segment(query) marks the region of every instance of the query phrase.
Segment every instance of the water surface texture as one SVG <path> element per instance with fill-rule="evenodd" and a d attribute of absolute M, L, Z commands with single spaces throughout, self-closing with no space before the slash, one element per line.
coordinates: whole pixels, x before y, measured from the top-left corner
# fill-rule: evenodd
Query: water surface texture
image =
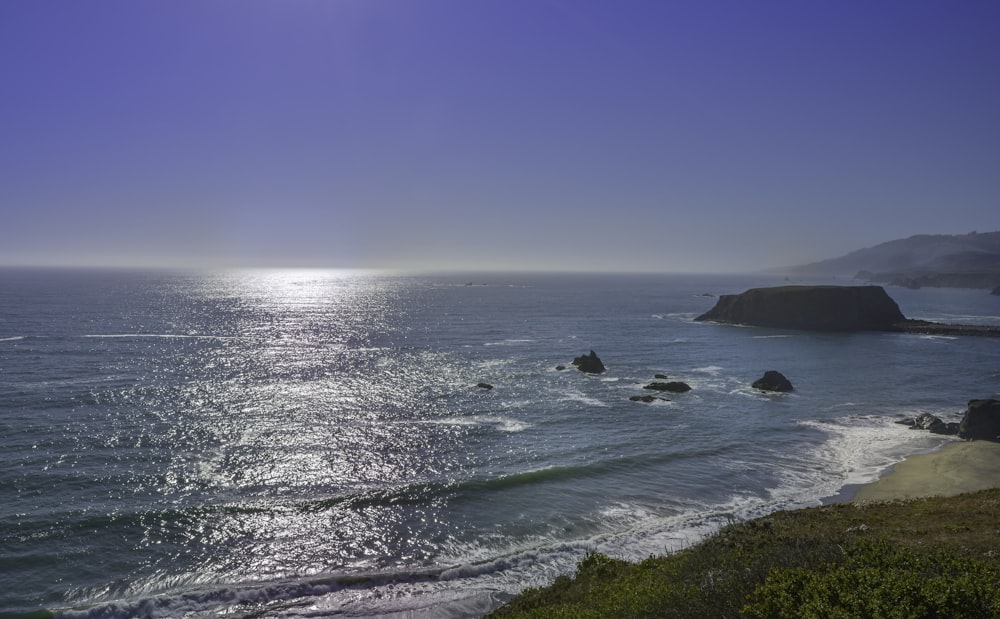
<path fill-rule="evenodd" d="M 892 421 L 926 411 L 955 420 L 969 398 L 995 396 L 1000 379 L 1000 342 L 991 338 L 951 338 L 883 333 L 827 334 L 694 323 L 692 318 L 714 305 L 716 295 L 781 282 L 760 276 L 488 275 L 424 276 L 338 271 L 247 271 L 194 274 L 0 269 L 0 614 L 15 616 L 45 609 L 66 617 L 335 617 L 339 616 L 468 617 L 485 613 L 527 586 L 546 584 L 593 550 L 633 560 L 682 548 L 726 522 L 833 500 L 847 486 L 868 481 L 907 454 L 935 448 L 948 439 L 906 429 Z M 906 316 L 946 322 L 1000 324 L 1000 299 L 981 291 L 889 288 Z M 693 387 L 650 404 L 630 401 L 659 372 Z M 749 387 L 768 368 L 785 372 L 797 389 L 789 394 L 766 394 Z M 593 348 L 609 369 L 602 375 L 580 374 L 568 362 Z"/>

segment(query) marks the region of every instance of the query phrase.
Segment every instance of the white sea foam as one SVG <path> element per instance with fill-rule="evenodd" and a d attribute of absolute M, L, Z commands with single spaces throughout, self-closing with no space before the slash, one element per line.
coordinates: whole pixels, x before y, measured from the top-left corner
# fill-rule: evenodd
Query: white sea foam
<path fill-rule="evenodd" d="M 25 336 L 14 336 L 12 337 L 0 338 L 0 342 L 5 341 L 13 341 L 20 340 L 24 339 Z"/>
<path fill-rule="evenodd" d="M 155 338 L 178 339 L 210 339 L 227 340 L 240 339 L 234 336 L 203 335 L 181 334 L 120 334 L 85 334 L 80 336 L 84 338 L 97 338 L 101 339 L 120 338 Z"/>
<path fill-rule="evenodd" d="M 567 401 L 578 402 L 589 406 L 600 407 L 608 407 L 608 404 L 602 401 L 584 394 L 578 391 L 571 391 L 563 393 L 560 399 L 562 401 Z"/>
<path fill-rule="evenodd" d="M 706 366 L 695 368 L 691 371 L 706 373 L 714 376 L 719 376 L 724 368 L 721 366 L 714 365 Z"/>
<path fill-rule="evenodd" d="M 824 484 L 829 495 L 834 495 L 842 486 L 873 482 L 887 469 L 915 452 L 930 451 L 954 439 L 949 437 L 922 432 L 915 432 L 882 416 L 852 416 L 831 422 L 813 421 L 799 421 L 800 425 L 817 429 L 829 435 L 829 439 L 816 450 L 816 455 L 822 463 L 827 463 L 831 467 L 827 472 L 829 479 Z"/>
<path fill-rule="evenodd" d="M 450 417 L 424 420 L 417 423 L 441 425 L 474 426 L 492 426 L 499 430 L 506 432 L 520 432 L 531 427 L 531 424 L 515 419 L 504 417 L 477 416 Z"/>

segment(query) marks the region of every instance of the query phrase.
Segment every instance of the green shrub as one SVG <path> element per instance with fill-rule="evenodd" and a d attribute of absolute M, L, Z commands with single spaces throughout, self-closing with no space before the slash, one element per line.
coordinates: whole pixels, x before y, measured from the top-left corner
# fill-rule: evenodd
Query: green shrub
<path fill-rule="evenodd" d="M 751 601 L 742 611 L 752 618 L 875 618 L 962 618 L 977 619 L 1000 616 L 1000 567 L 973 560 L 951 551 L 939 551 L 921 553 L 883 541 L 860 543 L 845 550 L 845 562 L 822 571 L 802 568 L 774 568 L 751 596 Z"/>

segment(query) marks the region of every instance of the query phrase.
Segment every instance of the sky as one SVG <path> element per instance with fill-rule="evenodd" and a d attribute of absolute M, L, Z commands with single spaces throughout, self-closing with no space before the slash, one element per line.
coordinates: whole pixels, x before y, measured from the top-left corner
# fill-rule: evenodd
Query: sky
<path fill-rule="evenodd" d="M 1000 230 L 1000 1 L 690 0 L 3 0 L 0 4 L 0 265 L 255 266 L 440 270 L 741 271 L 806 263 L 915 234 Z"/>

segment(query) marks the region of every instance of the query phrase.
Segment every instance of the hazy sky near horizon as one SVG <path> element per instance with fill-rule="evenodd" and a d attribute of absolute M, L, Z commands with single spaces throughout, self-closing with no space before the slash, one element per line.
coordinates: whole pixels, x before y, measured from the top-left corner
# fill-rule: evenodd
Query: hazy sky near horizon
<path fill-rule="evenodd" d="M 6 0 L 0 4 L 0 264 L 388 267 L 423 269 L 559 269 L 649 271 L 735 271 L 815 261 L 911 234 L 1000 230 L 1000 2 L 838 1 L 338 0 Z"/>

